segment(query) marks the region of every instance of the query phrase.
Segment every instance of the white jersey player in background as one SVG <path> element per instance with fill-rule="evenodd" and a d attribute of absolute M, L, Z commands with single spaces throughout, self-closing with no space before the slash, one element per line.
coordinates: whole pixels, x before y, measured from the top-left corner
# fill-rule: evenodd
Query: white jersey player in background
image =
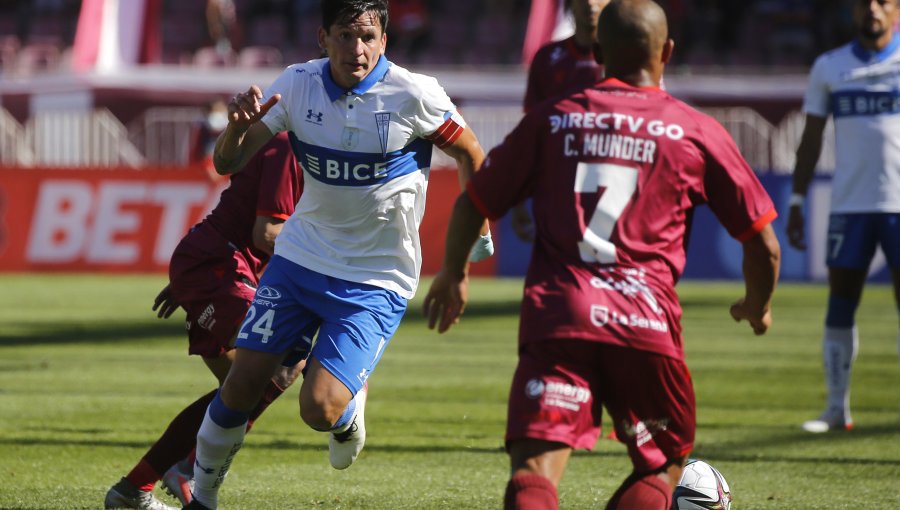
<path fill-rule="evenodd" d="M 806 124 L 797 153 L 787 232 L 792 246 L 805 250 L 803 203 L 821 151 L 824 128 L 829 114 L 833 117 L 835 129 L 836 165 L 832 186 L 826 263 L 829 269 L 829 298 L 823 338 L 823 356 L 828 397 L 826 409 L 819 418 L 803 423 L 803 429 L 814 433 L 853 428 L 849 400 L 850 372 L 859 346 L 855 314 L 876 247 L 880 245 L 888 260 L 898 304 L 900 300 L 900 36 L 894 30 L 900 16 L 898 0 L 853 0 L 857 38 L 849 44 L 821 55 L 813 65 L 804 102 Z"/>
<path fill-rule="evenodd" d="M 187 508 L 216 508 L 219 487 L 243 440 L 247 414 L 259 398 L 271 375 L 280 365 L 310 355 L 300 395 L 300 416 L 312 429 L 329 432 L 331 465 L 339 470 L 351 466 L 365 442 L 364 409 L 368 379 L 385 350 L 417 286 L 421 264 L 418 228 L 423 217 L 432 146 L 436 145 L 457 161 L 462 188 L 485 158 L 478 141 L 436 79 L 412 73 L 389 62 L 384 54 L 388 13 L 387 0 L 323 0 L 319 43 L 328 57 L 288 67 L 263 95 L 255 86 L 229 103 L 230 123 L 217 142 L 214 161 L 219 173 L 234 173 L 276 132 L 289 131 L 292 147 L 304 170 L 305 189 L 293 215 L 288 219 L 276 241 L 275 254 L 261 280 L 255 298 L 237 337 L 235 361 L 218 395 L 212 400 L 197 438 L 194 499 Z M 472 261 L 488 256 L 493 250 L 486 225 L 471 255 Z"/>

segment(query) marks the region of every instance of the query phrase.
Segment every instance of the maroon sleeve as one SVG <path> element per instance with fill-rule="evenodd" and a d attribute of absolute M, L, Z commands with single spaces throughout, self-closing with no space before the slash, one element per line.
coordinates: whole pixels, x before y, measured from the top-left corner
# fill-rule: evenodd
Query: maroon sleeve
<path fill-rule="evenodd" d="M 546 114 L 527 114 L 502 143 L 490 151 L 481 168 L 473 177 L 467 186 L 467 193 L 472 201 L 482 214 L 493 220 L 500 218 L 511 208 L 529 197 L 539 169 L 540 140 L 539 133 L 542 128 L 541 120 L 546 120 Z M 546 111 L 541 107 L 540 112 Z"/>
<path fill-rule="evenodd" d="M 287 137 L 279 134 L 258 152 L 257 157 L 261 158 L 259 162 L 261 169 L 260 183 L 257 200 L 256 216 L 270 216 L 286 220 L 292 214 L 301 190 L 297 189 L 301 182 L 297 176 L 298 168 L 289 143 Z"/>
<path fill-rule="evenodd" d="M 545 63 L 546 59 L 547 45 L 538 50 L 533 59 L 529 69 L 525 94 L 523 102 L 523 110 L 526 114 L 535 106 L 546 98 L 542 90 L 541 83 L 541 79 L 547 70 Z"/>
<path fill-rule="evenodd" d="M 707 117 L 701 120 L 701 131 L 705 145 L 707 159 L 703 185 L 707 201 L 711 209 L 732 237 L 744 241 L 752 237 L 775 219 L 777 215 L 773 202 L 727 132 L 717 121 Z"/>

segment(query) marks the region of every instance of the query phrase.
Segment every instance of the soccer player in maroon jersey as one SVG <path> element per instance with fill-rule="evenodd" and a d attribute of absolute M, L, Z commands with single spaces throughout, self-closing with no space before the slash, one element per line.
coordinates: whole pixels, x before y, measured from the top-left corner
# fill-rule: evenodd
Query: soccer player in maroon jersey
<path fill-rule="evenodd" d="M 526 113 L 542 102 L 550 98 L 562 96 L 569 92 L 586 88 L 598 82 L 603 77 L 603 68 L 593 56 L 592 46 L 597 34 L 598 17 L 610 0 L 567 0 L 567 6 L 573 14 L 575 30 L 572 36 L 563 40 L 551 42 L 543 46 L 536 52 L 529 69 L 526 91 L 522 107 Z M 512 227 L 517 236 L 524 241 L 532 242 L 533 238 L 533 223 L 530 212 L 524 204 L 519 204 L 511 210 Z"/>
<path fill-rule="evenodd" d="M 273 252 L 274 240 L 286 219 L 292 214 L 303 189 L 302 174 L 291 150 L 287 133 L 276 137 L 253 158 L 241 172 L 231 176 L 230 186 L 222 192 L 217 206 L 202 222 L 194 226 L 175 249 L 170 262 L 169 273 L 170 282 L 156 298 L 153 308 L 160 318 L 168 318 L 179 306 L 185 309 L 190 354 L 200 356 L 221 384 L 227 374 L 234 356 L 233 345 L 235 335 L 253 299 L 260 275 Z M 162 478 L 167 490 L 187 505 L 191 497 L 189 485 L 192 462 L 180 462 L 191 454 L 204 413 L 217 390 L 213 390 L 185 408 L 170 424 L 167 430 L 128 474 L 107 492 L 105 508 L 133 508 L 145 510 L 164 510 L 171 508 L 155 498 L 151 492 L 156 482 Z M 251 422 L 296 379 L 303 365 L 282 369 L 271 381 L 264 397 L 251 416 Z"/>
<path fill-rule="evenodd" d="M 512 475 L 506 489 L 505 508 L 557 509 L 556 489 L 573 448 L 593 448 L 600 430 L 602 406 L 607 408 L 619 440 L 625 444 L 634 467 L 608 503 L 607 509 L 669 509 L 672 492 L 695 437 L 695 399 L 690 375 L 684 360 L 680 305 L 674 288 L 685 265 L 686 244 L 693 207 L 706 203 L 731 235 L 742 242 L 745 295 L 730 307 L 734 320 L 747 320 L 756 334 L 764 334 L 771 325 L 770 303 L 779 272 L 780 248 L 770 223 L 777 216 L 773 203 L 721 124 L 661 91 L 658 84 L 675 45 L 668 38 L 664 11 L 652 0 L 613 0 L 601 14 L 597 38 L 607 78 L 591 88 L 536 107 L 490 155 L 457 200 L 448 231 L 444 264 L 423 301 L 429 327 L 444 332 L 459 320 L 468 299 L 467 254 L 485 217 L 496 219 L 527 197 L 533 198 L 537 238 L 525 282 L 519 333 L 519 361 L 511 387 L 506 438 Z"/>

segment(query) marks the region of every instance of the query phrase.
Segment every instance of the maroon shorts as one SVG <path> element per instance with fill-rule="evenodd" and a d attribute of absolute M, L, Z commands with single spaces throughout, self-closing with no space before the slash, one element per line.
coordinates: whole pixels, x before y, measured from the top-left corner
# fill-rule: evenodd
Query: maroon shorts
<path fill-rule="evenodd" d="M 182 240 L 174 251 L 169 268 L 170 283 L 173 296 L 186 311 L 186 327 L 189 339 L 189 353 L 206 357 L 217 357 L 231 348 L 233 339 L 254 297 L 258 280 L 241 251 L 234 249 L 226 240 L 210 229 L 197 229 Z"/>
<path fill-rule="evenodd" d="M 549 340 L 545 342 L 531 342 L 521 347 L 510 395 L 506 441 L 526 438 L 562 443 L 574 448 L 592 449 L 599 435 L 603 406 L 609 412 L 618 439 L 626 445 L 636 472 L 654 471 L 666 465 L 672 459 L 685 456 L 692 450 L 696 425 L 694 392 L 689 372 L 684 361 L 648 352 L 594 342 L 575 340 Z"/>

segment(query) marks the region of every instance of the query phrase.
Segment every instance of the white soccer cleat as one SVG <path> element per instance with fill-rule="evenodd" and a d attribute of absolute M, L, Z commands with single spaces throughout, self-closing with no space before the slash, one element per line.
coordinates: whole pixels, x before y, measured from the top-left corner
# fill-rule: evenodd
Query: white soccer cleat
<path fill-rule="evenodd" d="M 179 500 L 181 504 L 185 506 L 191 502 L 194 483 L 192 466 L 183 459 L 168 469 L 163 476 L 161 482 L 167 493 Z"/>
<path fill-rule="evenodd" d="M 167 505 L 158 500 L 152 493 L 141 491 L 123 477 L 120 481 L 110 488 L 105 497 L 104 504 L 105 509 L 168 510 L 180 510 Z"/>
<path fill-rule="evenodd" d="M 356 396 L 356 413 L 350 425 L 344 432 L 336 433 L 331 433 L 329 440 L 329 457 L 332 467 L 336 469 L 346 469 L 354 462 L 364 447 L 366 436 L 364 413 L 368 387 L 367 383 Z"/>
<path fill-rule="evenodd" d="M 853 428 L 853 422 L 849 414 L 845 415 L 844 411 L 837 409 L 828 409 L 817 419 L 804 422 L 802 428 L 806 431 L 812 433 L 825 433 L 830 431 L 849 430 Z"/>

